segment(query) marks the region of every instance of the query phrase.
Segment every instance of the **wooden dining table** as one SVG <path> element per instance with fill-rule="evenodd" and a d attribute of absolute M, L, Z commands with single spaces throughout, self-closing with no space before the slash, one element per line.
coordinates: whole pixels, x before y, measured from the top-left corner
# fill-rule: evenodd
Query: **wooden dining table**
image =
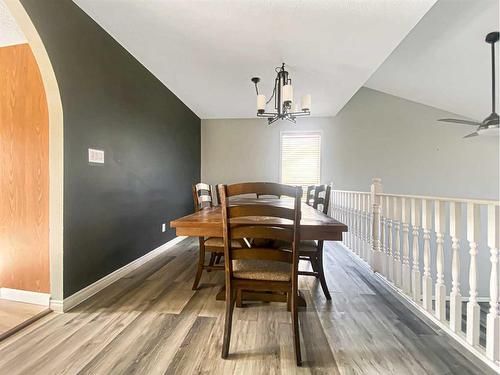
<path fill-rule="evenodd" d="M 171 228 L 175 228 L 177 236 L 206 237 L 223 237 L 222 220 L 222 211 L 220 206 L 212 206 L 170 222 Z M 301 209 L 300 234 L 300 240 L 321 240 L 342 241 L 342 232 L 347 232 L 348 227 L 344 224 L 328 216 L 306 204 L 302 202 Z M 232 220 L 232 225 L 273 225 L 285 227 L 292 227 L 292 222 L 288 220 L 284 219 L 269 217 L 243 217 Z M 293 208 L 293 200 L 286 199 L 266 198 L 258 198 L 237 197 L 230 199 L 230 204 L 233 202 L 239 204 L 252 204 L 280 206 L 284 207 Z M 284 298 L 265 294 L 260 294 L 258 300 L 280 301 Z M 222 300 L 225 298 L 223 290 L 217 294 L 217 300 Z M 301 298 L 300 305 L 305 305 L 305 301 Z M 256 298 L 256 292 L 251 295 Z"/>

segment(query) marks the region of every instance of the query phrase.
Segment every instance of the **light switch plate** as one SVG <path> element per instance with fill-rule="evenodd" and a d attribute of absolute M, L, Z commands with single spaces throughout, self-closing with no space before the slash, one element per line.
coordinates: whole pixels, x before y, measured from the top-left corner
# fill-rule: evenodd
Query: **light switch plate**
<path fill-rule="evenodd" d="M 89 163 L 93 163 L 104 164 L 104 151 L 102 150 L 93 149 L 89 148 L 88 151 L 88 157 Z"/>

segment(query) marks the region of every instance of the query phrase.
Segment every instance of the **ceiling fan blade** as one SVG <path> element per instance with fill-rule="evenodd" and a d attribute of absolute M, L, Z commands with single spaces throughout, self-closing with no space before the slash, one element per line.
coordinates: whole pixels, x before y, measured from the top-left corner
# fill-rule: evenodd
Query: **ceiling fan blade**
<path fill-rule="evenodd" d="M 440 119 L 437 121 L 446 122 L 455 123 L 468 125 L 479 126 L 481 125 L 481 123 L 473 121 L 463 120 L 459 119 L 448 118 L 444 119 Z"/>
<path fill-rule="evenodd" d="M 469 138 L 474 137 L 479 135 L 479 134 L 478 132 L 474 132 L 472 133 L 467 135 L 462 138 L 466 139 L 464 138 Z"/>

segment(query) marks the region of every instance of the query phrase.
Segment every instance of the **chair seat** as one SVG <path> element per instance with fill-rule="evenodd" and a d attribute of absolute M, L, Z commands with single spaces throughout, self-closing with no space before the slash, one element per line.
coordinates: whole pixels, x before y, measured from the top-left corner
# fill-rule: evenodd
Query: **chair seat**
<path fill-rule="evenodd" d="M 299 249 L 299 253 L 317 252 L 317 242 L 313 240 L 301 240 L 300 243 Z M 275 245 L 275 247 L 282 249 L 291 249 L 291 244 L 283 241 L 277 241 Z"/>
<path fill-rule="evenodd" d="M 268 281 L 291 281 L 291 265 L 288 263 L 276 261 L 262 260 L 252 260 L 240 259 L 238 260 L 233 260 L 233 277 L 239 279 L 259 280 Z"/>
<path fill-rule="evenodd" d="M 299 253 L 305 253 L 316 252 L 317 250 L 317 243 L 313 240 L 304 240 L 300 241 Z"/>
<path fill-rule="evenodd" d="M 222 248 L 224 247 L 224 243 L 223 238 L 219 237 L 208 237 L 204 242 L 205 246 L 210 247 L 218 247 Z M 231 240 L 231 247 L 234 248 L 241 248 L 243 247 L 240 241 L 236 240 Z"/>

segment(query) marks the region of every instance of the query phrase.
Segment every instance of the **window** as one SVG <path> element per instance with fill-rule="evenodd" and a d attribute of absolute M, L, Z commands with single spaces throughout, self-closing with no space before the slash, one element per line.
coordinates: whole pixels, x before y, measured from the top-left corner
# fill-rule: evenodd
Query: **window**
<path fill-rule="evenodd" d="M 321 159 L 321 133 L 317 132 L 281 132 L 281 183 L 303 187 L 303 198 L 305 201 L 305 193 L 309 185 L 320 185 Z"/>

